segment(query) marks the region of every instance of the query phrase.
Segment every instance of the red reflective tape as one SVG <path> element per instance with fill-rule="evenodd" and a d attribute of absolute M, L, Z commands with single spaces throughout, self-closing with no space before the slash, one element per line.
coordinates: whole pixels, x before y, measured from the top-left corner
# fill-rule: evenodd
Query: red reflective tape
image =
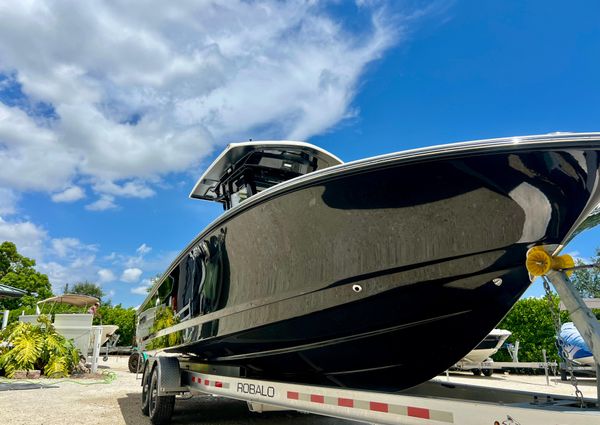
<path fill-rule="evenodd" d="M 338 398 L 338 406 L 354 408 L 354 401 L 351 399 L 342 398 Z"/>
<path fill-rule="evenodd" d="M 299 398 L 299 394 L 298 392 L 294 392 L 288 391 L 287 394 L 287 398 L 290 399 L 298 400 Z"/>
<path fill-rule="evenodd" d="M 411 406 L 407 407 L 407 412 L 408 416 L 421 418 L 426 419 L 430 419 L 430 413 L 428 409 L 419 408 L 415 407 L 409 407 Z"/>
<path fill-rule="evenodd" d="M 208 381 L 210 380 L 206 379 L 205 378 L 204 385 L 207 385 L 208 386 L 210 382 Z"/>
<path fill-rule="evenodd" d="M 370 410 L 375 411 L 381 412 L 385 412 L 387 413 L 389 408 L 387 403 L 371 402 L 370 403 Z"/>
<path fill-rule="evenodd" d="M 195 382 L 195 378 L 196 379 L 193 375 L 191 378 L 192 383 L 193 382 Z"/>
<path fill-rule="evenodd" d="M 221 388 L 222 386 L 222 382 L 217 381 L 216 383 L 215 381 L 215 387 Z"/>
<path fill-rule="evenodd" d="M 322 395 L 315 395 L 311 394 L 310 399 L 311 402 L 320 403 L 324 403 L 324 396 Z"/>

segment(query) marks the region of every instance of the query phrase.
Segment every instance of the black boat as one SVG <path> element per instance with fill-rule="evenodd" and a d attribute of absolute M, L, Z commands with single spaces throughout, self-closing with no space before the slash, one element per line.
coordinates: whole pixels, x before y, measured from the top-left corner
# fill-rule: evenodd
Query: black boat
<path fill-rule="evenodd" d="M 149 353 L 181 353 L 207 363 L 240 367 L 248 377 L 386 391 L 400 390 L 424 382 L 459 361 L 490 332 L 531 283 L 525 264 L 526 251 L 535 245 L 557 254 L 599 202 L 600 134 L 584 134 L 557 134 L 476 141 L 401 152 L 343 164 L 334 156 L 312 145 L 295 142 L 253 142 L 229 145 L 195 185 L 190 197 L 221 202 L 227 210 L 190 243 L 170 266 L 139 309 L 138 339 Z"/>

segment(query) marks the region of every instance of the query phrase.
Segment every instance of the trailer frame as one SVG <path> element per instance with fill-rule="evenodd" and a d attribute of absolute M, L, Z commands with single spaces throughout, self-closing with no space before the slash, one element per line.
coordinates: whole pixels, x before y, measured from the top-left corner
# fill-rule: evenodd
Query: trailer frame
<path fill-rule="evenodd" d="M 379 392 L 354 390 L 333 387 L 297 384 L 241 377 L 239 368 L 213 366 L 171 356 L 148 357 L 142 377 L 144 392 L 142 411 L 149 416 L 153 424 L 165 424 L 170 422 L 176 396 L 186 394 L 207 394 L 246 401 L 253 411 L 280 410 L 295 410 L 367 423 L 418 425 L 445 425 L 454 424 L 469 425 L 566 424 L 579 425 L 600 424 L 600 410 L 595 409 L 595 399 L 585 399 L 583 408 L 577 398 L 565 396 L 552 396 L 542 393 L 490 389 L 469 385 L 430 381 L 408 390 L 395 394 Z M 156 382 L 155 393 L 152 392 L 151 382 Z"/>

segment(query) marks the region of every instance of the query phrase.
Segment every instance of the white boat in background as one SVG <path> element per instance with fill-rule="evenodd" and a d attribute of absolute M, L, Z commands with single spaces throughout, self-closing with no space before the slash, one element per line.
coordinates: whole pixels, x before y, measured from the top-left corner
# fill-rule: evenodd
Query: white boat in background
<path fill-rule="evenodd" d="M 38 316 L 42 313 L 51 315 L 57 304 L 65 304 L 81 308 L 82 313 L 54 313 L 53 324 L 58 333 L 62 335 L 66 338 L 72 340 L 76 348 L 85 356 L 92 351 L 95 344 L 95 339 L 93 329 L 100 327 L 101 329 L 99 346 L 106 344 L 109 339 L 113 336 L 118 329 L 117 325 L 103 325 L 93 326 L 93 314 L 87 312 L 88 308 L 100 302 L 98 298 L 91 296 L 79 294 L 64 294 L 45 299 L 37 303 L 37 315 L 22 315 L 18 317 L 20 322 L 37 323 Z M 47 306 L 46 311 L 42 311 Z"/>
<path fill-rule="evenodd" d="M 572 322 L 566 322 L 561 326 L 560 337 L 563 347 L 563 357 L 565 357 L 569 360 L 577 365 L 584 366 L 595 366 L 594 356 L 582 337 L 579 331 Z"/>
<path fill-rule="evenodd" d="M 100 342 L 100 346 L 103 346 L 115 333 L 119 328 L 117 325 L 100 325 L 102 326 L 102 330 Z"/>
<path fill-rule="evenodd" d="M 493 372 L 493 367 L 485 367 L 486 365 L 490 366 L 494 363 L 491 358 L 502 346 L 508 337 L 512 334 L 510 331 L 501 329 L 493 329 L 481 342 L 460 361 L 457 363 L 456 367 L 460 369 L 471 370 L 475 375 L 479 375 L 482 373 L 487 376 L 491 376 Z"/>
<path fill-rule="evenodd" d="M 501 329 L 493 329 L 477 346 L 477 347 L 467 354 L 462 361 L 469 363 L 480 363 L 486 361 L 500 349 L 508 337 L 512 334 L 510 331 Z"/>

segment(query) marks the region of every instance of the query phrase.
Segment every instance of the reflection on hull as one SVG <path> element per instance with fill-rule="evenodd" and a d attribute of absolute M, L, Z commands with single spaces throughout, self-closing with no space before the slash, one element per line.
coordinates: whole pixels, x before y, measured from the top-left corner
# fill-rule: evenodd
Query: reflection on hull
<path fill-rule="evenodd" d="M 203 361 L 243 366 L 249 376 L 383 390 L 399 390 L 421 383 L 456 363 L 480 342 L 502 318 L 531 283 L 524 265 L 525 252 L 534 245 L 560 246 L 598 201 L 599 141 L 580 142 L 528 147 L 520 146 L 462 152 L 454 156 L 432 155 L 418 161 L 392 157 L 359 164 L 349 164 L 298 178 L 257 196 L 229 212 L 202 233 L 172 266 L 162 284 L 141 310 L 164 302 L 172 310 L 173 322 L 167 326 L 154 326 L 141 343 L 156 349 L 197 355 Z M 165 340 L 167 335 L 176 335 L 176 345 Z M 415 357 L 413 346 L 422 350 Z M 141 322 L 149 313 L 141 312 Z"/>

